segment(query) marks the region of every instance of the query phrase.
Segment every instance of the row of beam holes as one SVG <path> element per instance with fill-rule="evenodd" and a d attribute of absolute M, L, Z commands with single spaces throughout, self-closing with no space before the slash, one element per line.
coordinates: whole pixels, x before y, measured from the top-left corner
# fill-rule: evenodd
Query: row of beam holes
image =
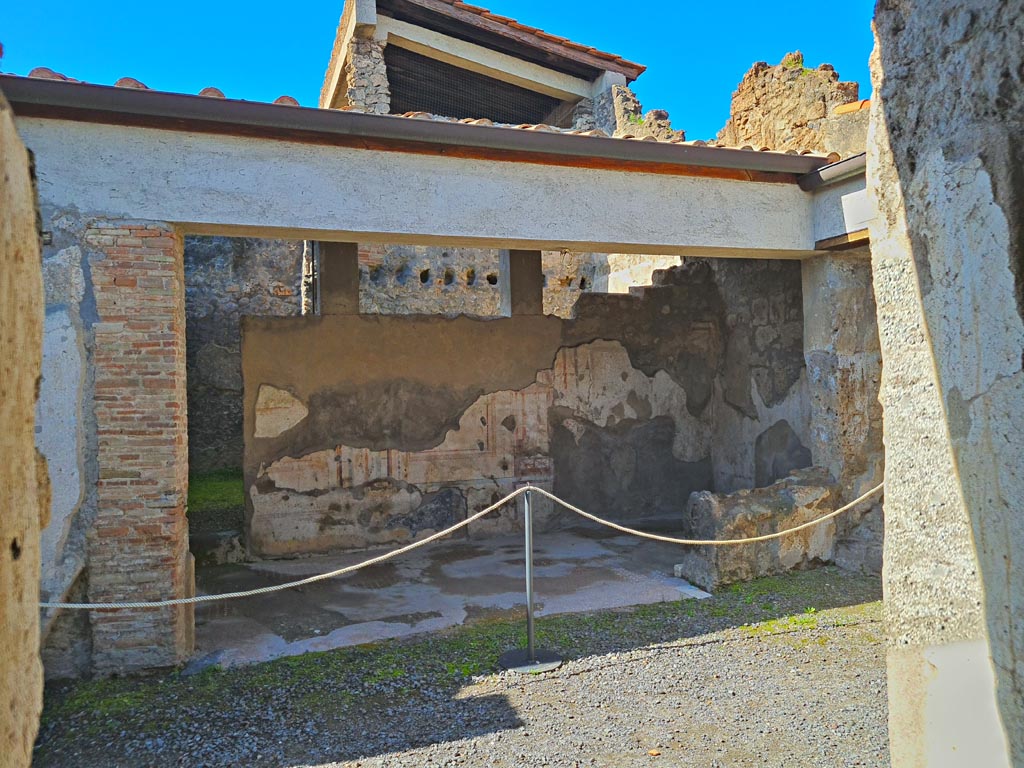
<path fill-rule="evenodd" d="M 465 284 L 470 287 L 476 284 L 477 278 L 476 269 L 470 268 L 465 272 Z M 454 270 L 446 269 L 444 273 L 443 283 L 446 287 L 454 284 L 456 278 Z M 431 271 L 428 267 L 419 273 L 420 284 L 426 285 L 430 283 Z M 498 275 L 492 272 L 487 274 L 485 278 L 488 285 L 495 286 L 498 282 Z M 379 266 L 371 270 L 370 279 L 374 282 L 379 282 L 381 272 Z M 408 266 L 404 266 L 395 271 L 395 279 L 401 283 Z M 581 276 L 578 285 L 579 290 L 583 291 L 587 289 L 586 277 Z M 565 287 L 572 287 L 571 278 Z M 547 284 L 547 275 L 544 279 L 545 287 Z"/>
<path fill-rule="evenodd" d="M 394 278 L 397 283 L 403 284 L 410 275 L 409 265 L 405 264 L 394 271 Z M 385 274 L 379 265 L 370 269 L 369 278 L 372 283 L 380 283 Z M 475 269 L 471 268 L 465 272 L 464 280 L 466 285 L 471 287 L 477 284 L 477 274 Z M 456 274 L 454 270 L 449 268 L 443 272 L 443 284 L 448 287 L 456 282 Z M 427 268 L 419 271 L 419 280 L 422 285 L 428 285 L 431 280 L 431 270 Z M 497 286 L 499 279 L 497 273 L 490 272 L 484 278 L 490 286 Z"/>
<path fill-rule="evenodd" d="M 456 279 L 454 270 L 450 269 L 446 269 L 443 278 L 443 284 L 446 286 L 452 285 Z M 470 268 L 465 274 L 465 282 L 467 286 L 472 286 L 476 284 L 476 271 Z M 426 285 L 430 283 L 431 275 L 430 268 L 421 270 L 419 277 L 421 284 Z M 492 286 L 497 285 L 499 276 L 495 273 L 488 273 L 485 278 L 487 283 Z"/>

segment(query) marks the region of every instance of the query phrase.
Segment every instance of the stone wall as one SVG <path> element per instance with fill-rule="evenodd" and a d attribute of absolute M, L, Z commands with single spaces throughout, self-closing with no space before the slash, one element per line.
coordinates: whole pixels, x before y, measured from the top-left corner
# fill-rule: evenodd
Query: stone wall
<path fill-rule="evenodd" d="M 882 408 L 879 399 L 882 369 L 869 251 L 866 247 L 809 258 L 802 263 L 805 328 L 804 342 L 811 410 L 810 448 L 816 465 L 826 468 L 837 483 L 835 496 L 839 506 L 853 500 L 883 480 L 884 457 Z M 836 519 L 836 562 L 845 567 L 882 573 L 883 512 L 881 496 Z"/>
<path fill-rule="evenodd" d="M 77 598 L 88 601 L 151 599 L 192 593 L 185 513 L 187 486 L 184 297 L 181 240 L 170 227 L 156 222 L 86 220 L 76 211 L 46 206 L 42 209 L 42 225 L 50 240 L 43 253 L 46 318 L 36 444 L 48 461 L 53 492 L 52 522 L 42 539 L 42 595 L 51 602 Z M 174 664 L 191 650 L 191 614 L 185 609 L 108 613 L 46 612 L 43 617 L 43 653 L 49 675 L 67 676 Z"/>
<path fill-rule="evenodd" d="M 191 474 L 199 474 L 219 469 L 238 469 L 242 463 L 242 391 L 240 349 L 240 323 L 242 315 L 287 316 L 300 314 L 302 242 L 245 238 L 205 237 L 192 236 L 184 240 L 188 382 L 189 442 L 189 466 Z"/>
<path fill-rule="evenodd" d="M 1020 501 L 1024 494 L 1024 393 L 1022 296 L 1024 181 L 1024 44 L 1024 6 L 1021 2 L 890 0 L 878 5 L 875 22 L 876 46 L 871 64 L 874 89 L 868 159 L 868 189 L 879 214 L 870 224 L 874 284 L 885 373 L 880 394 L 885 412 L 886 490 L 885 592 L 888 637 L 889 727 L 893 765 L 1019 765 L 1024 763 L 1024 532 Z"/>
<path fill-rule="evenodd" d="M 862 116 L 854 112 L 836 115 L 836 107 L 858 101 L 858 83 L 840 81 L 838 74 L 830 64 L 823 64 L 815 69 L 805 67 L 802 53 L 797 52 L 786 55 L 780 64 L 771 67 L 765 62 L 756 62 L 744 76 L 732 98 L 730 118 L 718 135 L 718 140 L 730 146 L 748 146 L 783 151 L 838 152 L 845 156 L 864 151 L 866 124 Z"/>
<path fill-rule="evenodd" d="M 614 137 L 634 136 L 639 137 L 649 136 L 662 140 L 685 140 L 685 131 L 672 128 L 668 112 L 660 109 L 650 110 L 645 114 L 637 97 L 631 89 L 623 85 L 614 85 L 609 89 L 604 91 L 593 100 L 589 112 L 592 116 L 592 127 L 589 121 L 579 121 L 579 127 L 584 128 L 595 127 Z"/>
<path fill-rule="evenodd" d="M 753 538 L 796 527 L 820 518 L 837 507 L 833 478 L 826 469 L 816 467 L 795 471 L 771 485 L 727 494 L 717 494 L 706 491 L 692 494 L 686 506 L 684 524 L 688 536 L 703 540 Z M 727 585 L 822 564 L 834 560 L 837 522 L 833 519 L 785 537 L 741 546 L 694 546 L 681 549 L 674 574 L 708 591 Z"/>
<path fill-rule="evenodd" d="M 360 108 L 372 114 L 388 114 L 390 110 L 390 91 L 384 57 L 385 43 L 370 38 L 354 37 L 349 41 L 344 73 L 345 85 L 343 100 L 346 105 Z"/>
<path fill-rule="evenodd" d="M 39 615 L 40 529 L 47 524 L 49 505 L 45 464 L 34 446 L 34 414 L 41 368 L 41 341 L 43 334 L 43 300 L 38 219 L 31 159 L 16 131 L 10 107 L 0 93 L 0 305 L 0 379 L 4 393 L 0 401 L 0 522 L 0 642 L 3 648 L 3 661 L 0 665 L 0 747 L 6 767 L 26 768 L 32 763 L 32 753 L 42 707 L 42 668 L 39 655 Z"/>
<path fill-rule="evenodd" d="M 809 465 L 799 262 L 696 261 L 655 276 L 657 285 L 634 295 L 583 294 L 571 321 L 540 315 L 488 320 L 369 316 L 247 320 L 244 327 L 243 363 L 246 398 L 246 476 L 250 545 L 261 555 L 401 542 L 431 532 L 485 506 L 527 479 L 587 508 L 622 519 L 679 520 L 690 491 L 752 484 L 756 476 L 771 482 L 795 467 Z M 484 535 L 516 525 L 512 512 L 494 523 L 477 525 L 470 535 Z M 720 437 L 750 442 L 747 451 L 720 451 Z"/>
<path fill-rule="evenodd" d="M 460 314 L 482 317 L 497 317 L 509 312 L 503 282 L 507 280 L 507 265 L 503 265 L 500 250 L 488 249 L 363 244 L 359 249 L 360 273 L 360 312 L 372 314 L 434 314 L 452 316 Z M 606 256 L 568 251 L 547 251 L 542 253 L 544 313 L 565 318 L 573 316 L 575 304 L 582 292 L 602 288 L 606 283 Z"/>

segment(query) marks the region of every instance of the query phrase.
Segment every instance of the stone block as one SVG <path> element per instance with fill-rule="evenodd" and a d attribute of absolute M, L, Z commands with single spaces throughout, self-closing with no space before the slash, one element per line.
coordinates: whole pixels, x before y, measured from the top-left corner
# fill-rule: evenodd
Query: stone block
<path fill-rule="evenodd" d="M 706 491 L 691 494 L 684 515 L 684 529 L 688 538 L 723 540 L 754 537 L 794 527 L 818 518 L 833 510 L 834 496 L 832 480 L 828 472 L 819 467 L 796 471 L 770 486 L 720 495 Z M 835 521 L 829 521 L 783 538 L 758 543 L 724 546 L 701 546 L 687 548 L 681 562 L 675 566 L 675 575 L 704 589 L 711 590 L 730 584 L 826 563 L 832 560 L 835 540 Z"/>

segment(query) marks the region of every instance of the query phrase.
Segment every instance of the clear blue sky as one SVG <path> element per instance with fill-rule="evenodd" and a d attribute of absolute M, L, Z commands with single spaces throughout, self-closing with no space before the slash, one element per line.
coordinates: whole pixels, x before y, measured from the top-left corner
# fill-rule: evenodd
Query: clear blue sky
<path fill-rule="evenodd" d="M 4 72 L 24 75 L 37 66 L 46 66 L 76 79 L 110 85 L 123 76 L 135 77 L 153 89 L 192 93 L 212 84 L 229 97 L 268 102 L 283 94 L 293 95 L 305 106 L 316 106 L 343 0 L 312 0 L 282 4 L 239 3 L 228 0 L 178 0 L 173 3 L 102 0 L 8 0 L 0 14 L 0 40 L 6 52 L 0 66 Z M 674 127 L 686 129 L 689 139 L 710 138 L 725 123 L 732 91 L 753 61 L 779 62 L 786 51 L 802 50 L 807 67 L 831 62 L 844 80 L 859 81 L 862 99 L 870 96 L 867 63 L 872 44 L 870 22 L 874 0 L 840 0 L 824 3 L 791 5 L 739 0 L 732 2 L 623 2 L 619 0 L 477 0 L 491 11 L 647 65 L 649 70 L 633 85 L 645 109 L 660 108 L 670 111 Z"/>

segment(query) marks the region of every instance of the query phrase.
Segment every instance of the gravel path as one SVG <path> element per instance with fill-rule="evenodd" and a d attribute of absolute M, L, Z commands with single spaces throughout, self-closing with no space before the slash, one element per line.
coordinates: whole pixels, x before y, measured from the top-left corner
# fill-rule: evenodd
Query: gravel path
<path fill-rule="evenodd" d="M 884 664 L 880 646 L 864 647 L 855 640 L 859 629 L 847 627 L 800 634 L 806 645 L 786 641 L 713 637 L 697 643 L 656 646 L 574 662 L 553 673 L 528 679 L 506 673 L 465 688 L 456 701 L 440 703 L 433 710 L 437 723 L 424 733 L 416 715 L 400 706 L 388 711 L 385 723 L 366 716 L 366 753 L 378 756 L 327 765 L 350 766 L 604 766 L 622 768 L 637 766 L 788 766 L 888 766 Z M 410 749 L 418 736 L 441 742 Z M 404 725 L 405 739 L 394 733 Z"/>
<path fill-rule="evenodd" d="M 533 676 L 490 673 L 498 651 L 521 643 L 521 621 L 511 618 L 411 640 L 292 658 L 242 669 L 145 680 L 113 681 L 49 688 L 36 766 L 523 766 L 730 766 L 887 766 L 886 693 L 878 581 L 825 569 L 746 585 L 706 600 L 648 606 L 631 611 L 555 617 L 537 623 L 543 643 L 577 655 L 555 672 Z"/>

